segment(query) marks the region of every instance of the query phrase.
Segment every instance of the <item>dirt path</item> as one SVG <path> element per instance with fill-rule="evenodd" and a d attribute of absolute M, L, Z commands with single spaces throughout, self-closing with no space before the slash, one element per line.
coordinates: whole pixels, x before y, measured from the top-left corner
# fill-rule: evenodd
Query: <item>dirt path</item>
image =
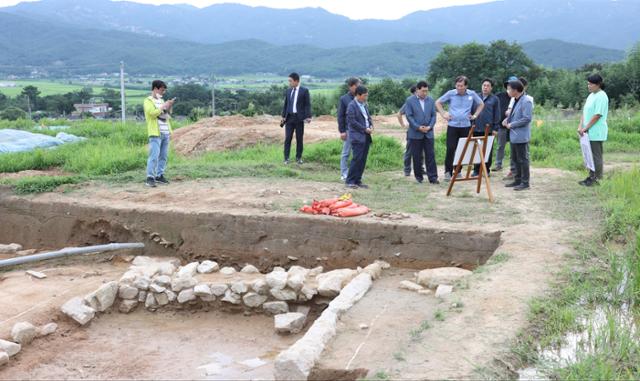
<path fill-rule="evenodd" d="M 0 173 L 0 180 L 10 180 L 19 179 L 25 177 L 50 176 L 70 176 L 71 174 L 63 171 L 59 169 L 50 169 L 48 170 L 27 170 L 14 173 Z"/>
<path fill-rule="evenodd" d="M 365 368 L 370 370 L 370 376 L 377 372 L 383 372 L 393 379 L 459 379 L 478 378 L 480 371 L 507 350 L 510 342 L 527 323 L 528 301 L 545 293 L 555 271 L 561 268 L 564 255 L 572 252 L 575 240 L 589 223 L 577 223 L 572 220 L 582 213 L 571 214 L 576 211 L 576 205 L 568 206 L 574 199 L 562 199 L 575 191 L 575 176 L 554 170 L 533 170 L 534 187 L 529 193 L 521 194 L 506 190 L 497 183 L 495 188 L 501 203 L 519 214 L 520 223 L 502 224 L 508 220 L 500 219 L 488 224 L 503 225 L 503 243 L 496 251 L 500 262 L 482 269 L 457 288 L 453 295 L 444 301 L 430 296 L 421 296 L 396 288 L 403 276 L 393 275 L 375 284 L 373 289 L 342 321 L 337 338 L 325 352 L 319 367 L 328 369 Z M 372 331 L 359 329 L 361 323 L 369 324 Z M 403 279 L 411 279 L 413 274 L 409 273 Z M 429 328 L 420 329 L 424 321 Z M 473 210 L 469 210 L 470 215 L 475 217 Z"/>

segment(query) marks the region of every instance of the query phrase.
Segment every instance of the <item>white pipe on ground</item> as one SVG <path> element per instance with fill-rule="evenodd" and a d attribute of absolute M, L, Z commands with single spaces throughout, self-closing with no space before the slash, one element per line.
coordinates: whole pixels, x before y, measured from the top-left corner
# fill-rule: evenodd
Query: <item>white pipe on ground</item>
<path fill-rule="evenodd" d="M 82 254 L 87 254 L 129 249 L 142 249 L 146 246 L 142 243 L 111 243 L 111 244 L 83 247 L 67 248 L 57 251 L 43 253 L 26 256 L 0 260 L 0 268 L 45 260 L 58 258 Z"/>

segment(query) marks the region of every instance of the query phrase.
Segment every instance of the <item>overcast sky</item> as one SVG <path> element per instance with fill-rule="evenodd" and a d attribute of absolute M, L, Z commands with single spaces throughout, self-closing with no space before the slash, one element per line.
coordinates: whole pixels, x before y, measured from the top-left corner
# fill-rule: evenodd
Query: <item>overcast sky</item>
<path fill-rule="evenodd" d="M 397 19 L 416 11 L 450 6 L 483 3 L 493 0 L 397 0 L 391 1 L 385 0 L 381 1 L 369 0 L 240 0 L 236 1 L 222 0 L 135 0 L 135 2 L 151 4 L 166 4 L 187 3 L 199 7 L 205 7 L 209 5 L 220 3 L 238 3 L 253 6 L 263 6 L 277 8 L 321 7 L 333 13 L 340 14 L 353 19 L 364 19 L 368 18 L 385 19 Z M 18 4 L 21 0 L 0 0 L 0 7 Z"/>

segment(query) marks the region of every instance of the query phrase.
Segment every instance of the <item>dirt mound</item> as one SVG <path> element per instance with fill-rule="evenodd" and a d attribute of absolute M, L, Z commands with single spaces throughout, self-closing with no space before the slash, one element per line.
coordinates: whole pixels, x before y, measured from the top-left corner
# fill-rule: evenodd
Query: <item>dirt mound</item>
<path fill-rule="evenodd" d="M 192 155 L 212 151 L 220 151 L 246 148 L 260 143 L 267 144 L 283 143 L 285 130 L 279 127 L 280 116 L 263 115 L 250 117 L 236 115 L 203 119 L 196 123 L 176 130 L 172 138 L 174 147 L 177 152 L 184 155 Z M 304 142 L 309 143 L 339 138 L 336 117 L 326 115 L 313 118 L 311 123 L 305 125 Z M 399 126 L 395 115 L 388 116 L 374 116 L 375 134 L 395 137 L 404 142 L 406 134 L 406 129 Z M 440 117 L 436 126 L 436 134 L 446 130 L 446 122 Z"/>
<path fill-rule="evenodd" d="M 204 119 L 194 124 L 176 130 L 173 136 L 173 144 L 176 151 L 181 154 L 186 155 L 198 154 L 211 151 L 219 151 L 241 149 L 260 143 L 266 144 L 281 143 L 284 138 L 284 129 L 279 127 L 280 118 L 276 116 L 263 115 L 255 117 L 234 116 L 210 118 Z M 305 126 L 305 142 L 315 142 L 323 140 L 333 139 L 338 137 L 335 118 L 328 117 L 319 121 L 315 120 Z"/>

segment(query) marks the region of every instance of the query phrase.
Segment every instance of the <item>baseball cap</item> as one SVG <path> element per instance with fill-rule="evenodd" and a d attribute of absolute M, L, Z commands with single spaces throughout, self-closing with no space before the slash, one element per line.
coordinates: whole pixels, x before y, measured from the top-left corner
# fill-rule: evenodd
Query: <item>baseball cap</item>
<path fill-rule="evenodd" d="M 518 79 L 519 78 L 514 75 L 510 76 L 504 83 L 504 87 L 506 88 L 509 82 L 513 81 L 517 81 Z"/>

